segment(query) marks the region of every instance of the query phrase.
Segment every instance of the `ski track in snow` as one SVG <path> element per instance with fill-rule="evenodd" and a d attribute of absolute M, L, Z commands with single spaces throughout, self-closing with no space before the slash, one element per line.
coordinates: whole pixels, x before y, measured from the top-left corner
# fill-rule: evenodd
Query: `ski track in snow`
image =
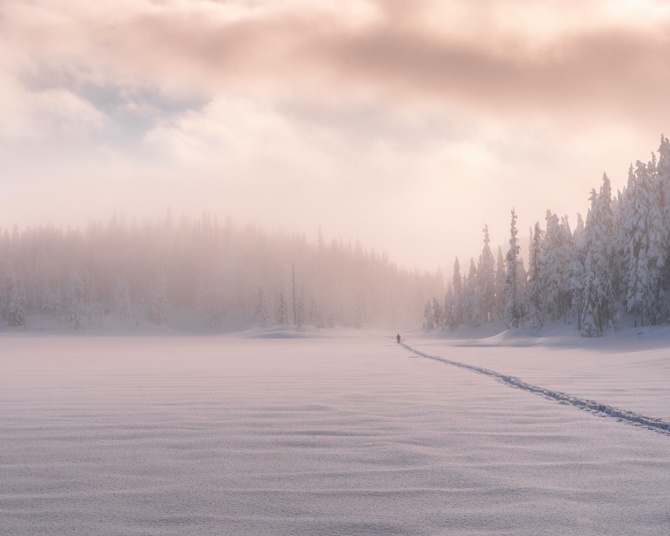
<path fill-rule="evenodd" d="M 639 426 L 643 426 L 666 435 L 670 435 L 670 423 L 656 418 L 649 417 L 633 412 L 621 409 L 594 401 L 580 398 L 564 393 L 529 384 L 515 377 L 485 368 L 475 366 L 422 352 L 403 342 L 399 342 L 403 347 L 421 357 L 438 361 L 442 363 L 466 369 L 476 373 L 492 377 L 505 384 L 561 403 L 566 404 L 604 416 L 614 418 L 620 421 Z"/>

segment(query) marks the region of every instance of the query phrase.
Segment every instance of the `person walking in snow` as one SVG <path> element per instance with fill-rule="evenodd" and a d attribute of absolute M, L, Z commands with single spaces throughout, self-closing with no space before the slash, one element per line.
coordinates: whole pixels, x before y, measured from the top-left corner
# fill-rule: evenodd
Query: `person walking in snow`
<path fill-rule="evenodd" d="M 396 339 L 397 339 L 397 343 L 399 344 L 401 340 L 401 338 L 400 334 L 397 334 Z"/>

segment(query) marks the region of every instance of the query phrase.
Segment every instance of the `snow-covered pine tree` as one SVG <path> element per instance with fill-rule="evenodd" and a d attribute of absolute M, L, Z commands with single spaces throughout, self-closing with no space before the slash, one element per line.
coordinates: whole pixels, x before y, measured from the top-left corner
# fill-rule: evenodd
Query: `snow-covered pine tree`
<path fill-rule="evenodd" d="M 444 327 L 445 322 L 444 317 L 444 313 L 442 307 L 440 303 L 437 299 L 433 298 L 432 297 L 433 319 L 435 327 L 439 327 L 440 328 Z"/>
<path fill-rule="evenodd" d="M 651 171 L 649 188 L 644 191 L 647 196 L 646 204 L 648 208 L 647 223 L 648 232 L 646 257 L 647 258 L 649 278 L 646 293 L 645 313 L 647 322 L 652 325 L 656 325 L 665 319 L 665 312 L 662 306 L 662 287 L 663 269 L 666 264 L 668 236 L 668 229 L 664 226 L 663 215 L 664 208 L 662 204 L 663 188 L 658 176 L 655 153 L 652 153 L 652 159 L 647 166 Z"/>
<path fill-rule="evenodd" d="M 501 247 L 498 247 L 495 274 L 495 320 L 497 321 L 501 321 L 505 319 L 505 313 L 506 299 L 505 292 L 506 270 L 506 266 Z"/>
<path fill-rule="evenodd" d="M 659 156 L 656 171 L 660 194 L 661 208 L 663 215 L 663 228 L 670 231 L 670 141 L 661 134 L 661 142 L 658 150 Z M 662 275 L 662 287 L 667 292 L 670 288 L 670 232 L 667 232 L 664 248 L 666 260 Z M 664 317 L 668 318 L 668 305 L 667 299 L 662 303 L 661 310 L 665 312 Z"/>
<path fill-rule="evenodd" d="M 598 337 L 602 335 L 601 321 L 597 309 L 597 300 L 596 283 L 593 282 L 594 275 L 593 271 L 588 269 L 590 265 L 585 264 L 582 298 L 582 309 L 580 317 L 581 321 L 581 328 L 580 329 L 582 336 L 589 337 Z"/>
<path fill-rule="evenodd" d="M 275 316 L 275 320 L 278 325 L 286 325 L 288 322 L 288 314 L 286 300 L 283 292 L 280 292 L 278 297 L 276 311 Z"/>
<path fill-rule="evenodd" d="M 14 327 L 25 326 L 26 320 L 24 290 L 21 282 L 14 271 L 10 271 L 5 277 L 4 293 L 6 301 L 6 317 L 8 325 Z"/>
<path fill-rule="evenodd" d="M 263 288 L 259 286 L 257 291 L 257 295 L 256 304 L 254 311 L 254 322 L 257 326 L 262 327 L 267 327 L 269 319 L 269 316 Z"/>
<path fill-rule="evenodd" d="M 544 316 L 546 296 L 543 281 L 543 232 L 538 221 L 536 223 L 534 229 L 531 233 L 531 241 L 530 258 L 528 274 L 527 292 L 528 312 L 529 320 L 532 328 L 537 334 L 544 323 Z"/>
<path fill-rule="evenodd" d="M 570 283 L 571 293 L 571 316 L 577 327 L 580 332 L 582 328 L 582 319 L 584 300 L 583 301 L 585 272 L 584 268 L 585 250 L 584 252 L 585 236 L 584 223 L 581 214 L 577 214 L 577 225 L 573 234 L 574 252 L 570 267 L 570 271 L 571 279 Z"/>
<path fill-rule="evenodd" d="M 577 253 L 574 236 L 569 223 L 567 215 L 561 218 L 560 231 L 561 231 L 560 252 L 560 256 L 561 262 L 565 268 L 561 273 L 562 277 L 561 280 L 559 298 L 559 313 L 564 321 L 569 322 L 570 318 L 570 314 L 573 307 L 572 282 L 572 268 L 573 262 Z"/>
<path fill-rule="evenodd" d="M 490 241 L 488 227 L 486 224 L 483 230 L 484 236 L 484 245 L 479 260 L 477 271 L 477 300 L 480 318 L 480 322 L 484 323 L 493 321 L 495 314 L 495 261 L 490 248 Z"/>
<path fill-rule="evenodd" d="M 518 272 L 519 266 L 519 253 L 520 249 L 517 236 L 518 232 L 516 226 L 517 217 L 514 209 L 512 209 L 511 216 L 510 237 L 509 242 L 510 246 L 506 256 L 506 275 L 504 293 L 506 298 L 505 313 L 505 320 L 506 324 L 509 329 L 516 328 L 519 326 L 522 316 L 521 291 L 520 293 Z"/>
<path fill-rule="evenodd" d="M 527 293 L 526 289 L 527 279 L 527 272 L 524 263 L 523 258 L 519 257 L 517 272 L 517 277 L 519 293 L 520 311 L 520 319 L 519 323 L 520 325 L 525 323 L 527 316 Z"/>
<path fill-rule="evenodd" d="M 67 294 L 67 319 L 71 328 L 76 329 L 81 328 L 84 319 L 85 299 L 85 287 L 81 276 L 78 270 L 71 271 Z"/>
<path fill-rule="evenodd" d="M 559 221 L 558 216 L 547 210 L 546 221 L 546 231 L 542 244 L 542 271 L 541 278 L 546 294 L 544 305 L 544 315 L 550 320 L 566 319 L 571 303 L 571 278 L 569 268 L 573 260 L 574 250 L 570 229 L 566 217 Z"/>
<path fill-rule="evenodd" d="M 296 287 L 295 262 L 292 265 L 292 301 L 293 319 L 293 323 L 298 326 L 302 325 L 302 304 L 298 305 L 298 297 Z"/>
<path fill-rule="evenodd" d="M 599 315 L 608 326 L 616 328 L 618 322 L 617 313 L 617 301 L 615 293 L 616 284 L 614 279 L 615 275 L 616 233 L 616 220 L 613 209 L 611 184 L 607 174 L 603 173 L 602 184 L 598 196 L 598 220 L 596 241 L 602 244 L 601 252 L 602 256 L 597 259 L 601 283 L 599 300 L 600 304 Z"/>
<path fill-rule="evenodd" d="M 641 324 L 657 324 L 661 318 L 660 302 L 662 269 L 665 263 L 665 247 L 667 240 L 661 211 L 659 185 L 654 178 L 655 160 L 646 165 L 638 160 L 636 164 L 634 189 L 632 194 L 625 224 L 627 242 L 626 248 L 628 264 L 626 276 L 626 304 L 628 312 L 640 320 Z"/>
<path fill-rule="evenodd" d="M 41 308 L 45 313 L 52 314 L 59 314 L 61 305 L 60 290 L 55 289 L 50 283 L 44 287 L 43 292 L 41 304 Z"/>
<path fill-rule="evenodd" d="M 304 298 L 301 292 L 300 294 L 294 294 L 294 313 L 295 325 L 298 327 L 302 327 L 305 321 L 304 316 Z M 355 313 L 358 314 L 358 311 Z"/>
<path fill-rule="evenodd" d="M 104 310 L 102 305 L 98 298 L 97 289 L 93 280 L 89 279 L 86 285 L 87 293 L 86 291 L 87 301 L 86 309 L 88 322 L 91 324 L 101 325 L 104 321 Z"/>
<path fill-rule="evenodd" d="M 616 236 L 616 257 L 615 262 L 616 278 L 618 285 L 616 289 L 618 301 L 622 304 L 627 311 L 628 290 L 630 281 L 632 257 L 631 240 L 630 238 L 635 224 L 635 220 L 636 202 L 635 197 L 636 181 L 634 168 L 631 163 L 629 167 L 627 184 L 619 194 Z"/>
<path fill-rule="evenodd" d="M 116 315 L 121 319 L 129 319 L 131 315 L 130 289 L 127 280 L 123 275 L 118 275 L 114 291 L 114 299 Z"/>
<path fill-rule="evenodd" d="M 451 324 L 459 328 L 463 323 L 464 320 L 463 315 L 463 285 L 460 270 L 460 265 L 458 257 L 456 257 L 454 263 L 452 278 L 453 297 L 454 295 L 452 314 Z"/>
<path fill-rule="evenodd" d="M 477 283 L 478 279 L 475 264 L 473 259 L 471 259 L 468 274 L 464 281 L 463 288 L 463 319 L 465 324 L 471 327 L 478 327 L 480 324 L 480 318 L 481 314 L 478 301 L 479 296 L 478 294 Z"/>
<path fill-rule="evenodd" d="M 46 313 L 56 313 L 60 305 L 60 294 L 55 287 L 53 280 L 51 263 L 47 254 L 43 252 L 38 255 L 36 279 L 33 279 L 33 284 L 37 286 L 33 290 L 32 310 L 40 311 Z"/>
<path fill-rule="evenodd" d="M 445 295 L 444 304 L 445 326 L 452 330 L 458 327 L 453 324 L 454 315 L 453 311 L 454 305 L 454 295 L 451 283 L 449 284 L 446 291 Z"/>
<path fill-rule="evenodd" d="M 611 209 L 611 190 L 608 176 L 603 174 L 603 184 L 599 193 L 593 190 L 590 197 L 591 203 L 585 227 L 585 245 L 582 316 L 582 334 L 589 337 L 600 336 L 605 328 L 616 323 L 615 313 L 616 307 L 616 301 L 613 284 L 615 232 L 614 225 L 614 219 Z"/>
<path fill-rule="evenodd" d="M 424 327 L 426 330 L 430 330 L 434 329 L 435 325 L 433 309 L 431 300 L 430 299 L 426 301 L 424 308 Z"/>
<path fill-rule="evenodd" d="M 646 280 L 645 262 L 639 263 L 639 256 L 644 254 L 646 208 L 644 204 L 646 200 L 646 196 L 639 193 L 643 186 L 638 184 L 638 178 L 647 179 L 646 166 L 639 161 L 634 176 L 634 180 L 631 181 L 630 175 L 633 174 L 632 165 L 629 173 L 629 187 L 626 191 L 627 197 L 627 210 L 622 225 L 624 229 L 624 250 L 626 262 L 625 271 L 626 305 L 628 313 L 634 315 L 636 324 L 639 319 L 643 324 L 644 288 Z"/>
<path fill-rule="evenodd" d="M 151 307 L 149 312 L 150 320 L 157 325 L 167 325 L 169 320 L 168 315 L 167 282 L 165 275 L 161 274 L 156 279 L 151 302 Z"/>
<path fill-rule="evenodd" d="M 596 240 L 597 236 L 596 228 L 598 216 L 597 212 L 598 208 L 597 199 L 598 195 L 595 189 L 592 189 L 590 198 L 591 207 L 588 213 L 585 228 L 584 263 L 582 290 L 581 332 L 583 336 L 592 337 L 601 336 L 603 330 L 602 319 L 598 313 L 600 292 L 598 288 L 600 282 L 597 259 L 600 255 L 597 251 L 602 245 Z"/>

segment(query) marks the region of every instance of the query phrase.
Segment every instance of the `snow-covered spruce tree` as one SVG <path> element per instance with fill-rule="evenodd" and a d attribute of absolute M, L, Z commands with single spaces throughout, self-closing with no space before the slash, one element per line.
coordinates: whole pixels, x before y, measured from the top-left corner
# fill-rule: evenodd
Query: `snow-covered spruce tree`
<path fill-rule="evenodd" d="M 445 293 L 444 306 L 445 324 L 445 328 L 448 328 L 452 330 L 458 327 L 453 324 L 454 312 L 453 314 L 454 302 L 454 296 L 453 289 L 451 284 L 449 284 Z"/>
<path fill-rule="evenodd" d="M 302 325 L 302 304 L 298 305 L 298 298 L 296 285 L 295 264 L 294 262 L 292 265 L 292 286 L 291 290 L 293 318 L 293 324 L 297 326 Z"/>
<path fill-rule="evenodd" d="M 478 327 L 480 324 L 480 320 L 481 314 L 478 301 L 478 292 L 477 285 L 478 279 L 475 264 L 473 259 L 471 259 L 468 274 L 464 280 L 463 289 L 463 309 L 464 323 L 471 327 Z"/>
<path fill-rule="evenodd" d="M 493 321 L 495 314 L 495 261 L 490 248 L 490 241 L 488 227 L 486 224 L 483 230 L 484 236 L 484 244 L 477 269 L 477 300 L 479 312 L 479 322 L 484 323 Z"/>
<path fill-rule="evenodd" d="M 32 305 L 28 308 L 33 311 L 40 311 L 44 313 L 56 313 L 59 306 L 60 297 L 52 282 L 51 268 L 48 255 L 42 251 L 37 257 L 35 264 L 36 273 L 34 278 L 28 278 L 28 288 L 32 287 Z"/>
<path fill-rule="evenodd" d="M 665 264 L 662 274 L 662 286 L 666 294 L 670 288 L 670 186 L 670 141 L 662 135 L 660 145 L 658 150 L 659 156 L 656 171 L 659 186 L 663 219 L 663 226 L 666 231 L 666 242 L 664 246 L 665 256 Z M 669 316 L 667 298 L 663 300 L 661 308 L 664 312 L 664 318 L 667 320 Z"/>
<path fill-rule="evenodd" d="M 528 312 L 529 320 L 532 328 L 537 334 L 544 323 L 545 299 L 546 301 L 545 287 L 543 283 L 543 232 L 538 221 L 536 223 L 534 229 L 531 233 L 531 241 L 530 258 L 528 274 L 527 292 Z"/>
<path fill-rule="evenodd" d="M 510 237 L 509 242 L 510 246 L 506 256 L 506 275 L 504 293 L 506 298 L 505 313 L 505 320 L 506 324 L 509 329 L 516 328 L 519 326 L 522 316 L 521 290 L 519 287 L 519 254 L 520 248 L 518 242 L 516 224 L 517 217 L 514 209 L 512 209 L 511 216 Z"/>
<path fill-rule="evenodd" d="M 52 314 L 57 315 L 60 311 L 61 304 L 60 299 L 60 290 L 55 289 L 50 283 L 49 285 L 45 286 L 43 290 L 41 305 L 41 310 L 48 314 Z"/>
<path fill-rule="evenodd" d="M 616 219 L 614 213 L 610 180 L 604 172 L 600 190 L 598 196 L 598 220 L 596 240 L 604 246 L 600 250 L 602 257 L 598 261 L 602 284 L 600 288 L 600 303 L 599 316 L 611 327 L 615 328 L 618 322 L 617 313 L 617 299 L 614 291 L 616 287 L 615 276 L 616 232 Z"/>
<path fill-rule="evenodd" d="M 585 236 L 584 223 L 580 213 L 577 216 L 577 225 L 573 234 L 573 245 L 574 251 L 570 265 L 570 284 L 571 300 L 570 319 L 576 324 L 577 328 L 581 333 L 581 322 L 583 310 L 584 279 L 585 275 L 584 270 L 584 266 L 585 250 L 584 252 Z"/>
<path fill-rule="evenodd" d="M 167 325 L 169 320 L 168 315 L 167 281 L 166 276 L 162 274 L 157 277 L 153 291 L 153 295 L 151 301 L 149 315 L 152 322 L 157 325 Z"/>
<path fill-rule="evenodd" d="M 627 185 L 617 194 L 617 222 L 614 267 L 617 286 L 615 290 L 617 300 L 628 313 L 628 292 L 632 255 L 630 238 L 635 220 L 636 202 L 635 197 L 636 181 L 634 168 L 631 163 L 629 168 Z"/>
<path fill-rule="evenodd" d="M 519 298 L 521 306 L 520 315 L 521 313 L 520 321 L 520 325 L 525 323 L 527 318 L 527 293 L 526 289 L 527 279 L 527 272 L 522 258 L 519 257 L 517 272 L 517 277 L 519 293 Z"/>
<path fill-rule="evenodd" d="M 435 327 L 443 328 L 445 324 L 444 313 L 442 307 L 440 303 L 437 299 L 433 298 L 432 297 L 433 318 Z"/>
<path fill-rule="evenodd" d="M 505 315 L 506 297 L 505 292 L 506 272 L 507 272 L 504 258 L 501 247 L 498 247 L 495 274 L 495 303 L 494 316 L 496 321 L 501 321 L 505 319 Z"/>
<path fill-rule="evenodd" d="M 454 263 L 452 278 L 452 284 L 453 298 L 451 310 L 451 315 L 448 323 L 454 329 L 460 327 L 463 323 L 463 289 L 462 280 L 460 272 L 460 264 L 457 256 Z"/>
<path fill-rule="evenodd" d="M 581 334 L 586 337 L 598 337 L 602 335 L 602 330 L 601 321 L 597 309 L 597 294 L 593 280 L 594 275 L 592 271 L 587 269 L 588 265 L 585 265 L 583 289 L 582 292 L 582 306 L 580 328 Z"/>
<path fill-rule="evenodd" d="M 275 320 L 278 325 L 286 325 L 288 322 L 288 314 L 286 300 L 283 292 L 280 292 L 278 297 L 276 310 L 275 315 Z"/>
<path fill-rule="evenodd" d="M 558 216 L 547 210 L 546 221 L 546 230 L 543 242 L 542 253 L 543 261 L 542 280 L 546 293 L 544 305 L 546 318 L 553 321 L 566 318 L 571 305 L 571 281 L 570 268 L 574 254 L 574 249 L 572 241 L 572 236 L 567 219 L 564 217 L 560 222 Z"/>
<path fill-rule="evenodd" d="M 267 327 L 269 320 L 269 316 L 264 291 L 262 287 L 258 287 L 257 294 L 256 305 L 254 311 L 254 322 L 256 326 L 263 327 Z"/>
<path fill-rule="evenodd" d="M 294 319 L 296 327 L 302 327 L 305 321 L 304 316 L 304 299 L 302 293 L 295 295 L 294 302 Z M 356 310 L 356 314 L 358 314 L 358 310 Z"/>
<path fill-rule="evenodd" d="M 660 202 L 659 187 L 653 176 L 655 164 L 653 158 L 649 166 L 637 160 L 635 175 L 634 190 L 629 193 L 629 203 L 626 215 L 627 219 L 622 223 L 626 240 L 625 247 L 627 263 L 626 280 L 626 303 L 627 311 L 641 321 L 641 325 L 658 323 L 661 315 L 660 303 L 662 268 L 665 263 L 666 232 L 664 228 Z"/>
<path fill-rule="evenodd" d="M 542 251 L 537 254 L 542 257 L 543 262 L 542 270 L 535 276 L 540 280 L 537 284 L 544 289 L 545 297 L 541 301 L 543 308 L 543 315 L 553 321 L 559 319 L 558 307 L 561 276 L 561 272 L 565 270 L 565 266 L 560 264 L 560 260 L 558 248 L 560 247 L 559 242 L 560 233 L 558 216 L 548 210 L 545 217 L 546 225 L 546 230 L 542 241 Z M 531 250 L 531 264 L 533 254 Z"/>
<path fill-rule="evenodd" d="M 14 327 L 25 326 L 26 320 L 24 290 L 21 282 L 14 271 L 10 271 L 5 277 L 4 293 L 6 301 L 6 317 L 8 325 Z"/>
<path fill-rule="evenodd" d="M 431 300 L 430 299 L 426 301 L 424 308 L 424 328 L 427 330 L 432 330 L 435 326 L 433 309 Z"/>
<path fill-rule="evenodd" d="M 593 337 L 602 335 L 603 326 L 598 310 L 600 305 L 599 300 L 602 293 L 598 288 L 600 284 L 597 259 L 603 255 L 596 251 L 602 246 L 596 239 L 597 211 L 598 207 L 597 200 L 597 192 L 592 188 L 590 199 L 591 207 L 587 215 L 587 220 L 585 228 L 584 263 L 582 292 L 581 332 L 583 336 Z"/>
<path fill-rule="evenodd" d="M 129 319 L 131 315 L 130 289 L 127 280 L 123 275 L 118 275 L 114 290 L 114 300 L 116 315 L 121 319 Z"/>
<path fill-rule="evenodd" d="M 85 298 L 85 286 L 82 278 L 78 270 L 71 271 L 67 294 L 67 320 L 71 328 L 76 329 L 81 329 L 84 320 Z"/>
<path fill-rule="evenodd" d="M 663 221 L 662 189 L 656 167 L 656 157 L 652 152 L 652 159 L 647 166 L 650 174 L 649 188 L 643 189 L 648 201 L 644 204 L 648 207 L 647 222 L 647 244 L 646 258 L 648 274 L 648 285 L 645 292 L 646 302 L 644 310 L 646 322 L 655 326 L 665 319 L 664 309 L 662 305 L 662 288 L 663 268 L 666 262 L 667 253 L 668 231 L 665 227 Z"/>
<path fill-rule="evenodd" d="M 645 205 L 647 197 L 639 192 L 645 186 L 637 183 L 641 180 L 648 183 L 646 166 L 637 160 L 637 168 L 634 172 L 632 164 L 629 173 L 628 187 L 626 191 L 626 210 L 622 224 L 624 238 L 623 249 L 626 263 L 624 267 L 625 289 L 626 289 L 625 300 L 627 312 L 634 315 L 636 326 L 639 320 L 644 326 L 644 291 L 646 284 L 647 275 L 646 271 L 645 246 L 646 239 L 645 235 L 646 215 L 647 209 Z M 640 263 L 640 256 L 644 257 Z"/>
<path fill-rule="evenodd" d="M 101 325 L 104 321 L 104 309 L 101 302 L 98 298 L 97 289 L 94 282 L 91 278 L 87 283 L 87 290 L 86 294 L 87 298 L 86 308 L 87 319 L 90 324 L 94 324 Z"/>
<path fill-rule="evenodd" d="M 568 268 L 563 270 L 562 274 L 559 312 L 562 318 L 568 323 L 570 319 L 570 312 L 573 307 L 572 284 L 572 274 L 571 270 L 574 259 L 577 254 L 575 238 L 570 226 L 567 216 L 562 216 L 560 226 L 561 234 L 561 254 L 560 256 L 562 264 Z M 582 217 L 578 215 L 578 220 Z"/>
<path fill-rule="evenodd" d="M 585 229 L 585 249 L 582 316 L 582 335 L 591 337 L 602 335 L 604 328 L 616 325 L 616 299 L 614 293 L 613 276 L 615 263 L 614 258 L 615 233 L 614 224 L 614 219 L 611 209 L 611 191 L 609 179 L 605 173 L 603 177 L 603 184 L 599 193 L 592 189 L 591 196 L 591 207 L 588 214 Z"/>

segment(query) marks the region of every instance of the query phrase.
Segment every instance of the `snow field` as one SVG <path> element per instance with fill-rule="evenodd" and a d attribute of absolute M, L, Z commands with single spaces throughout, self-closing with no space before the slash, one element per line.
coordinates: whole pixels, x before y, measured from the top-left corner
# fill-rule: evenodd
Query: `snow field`
<path fill-rule="evenodd" d="M 231 337 L 7 337 L 0 339 L 0 529 L 13 536 L 47 535 L 324 534 L 666 535 L 670 523 L 670 451 L 667 436 L 592 415 L 507 386 L 488 377 L 431 360 L 413 358 L 406 349 L 375 333 L 351 336 L 279 340 Z M 541 375 L 562 377 L 548 362 L 533 366 L 537 348 L 473 348 L 442 345 L 452 359 L 506 372 L 542 386 Z M 648 357 L 645 373 L 637 376 L 635 385 L 643 385 L 646 372 L 668 379 L 664 360 Z M 588 351 L 550 350 L 555 364 L 574 357 L 588 369 Z M 621 354 L 610 375 L 633 368 L 638 356 Z M 433 354 L 438 343 L 423 342 L 415 345 Z M 580 398 L 588 388 L 588 379 L 575 382 Z"/>
<path fill-rule="evenodd" d="M 567 404 L 632 424 L 645 426 L 651 430 L 656 431 L 670 435 L 670 422 L 611 406 L 597 401 L 584 399 L 569 394 L 527 383 L 515 377 L 492 370 L 440 357 L 416 350 L 407 344 L 402 342 L 402 346 L 422 357 L 444 363 L 448 365 L 464 369 L 493 378 L 512 387 L 553 400 L 563 404 Z M 500 363 L 503 367 L 506 363 Z"/>

